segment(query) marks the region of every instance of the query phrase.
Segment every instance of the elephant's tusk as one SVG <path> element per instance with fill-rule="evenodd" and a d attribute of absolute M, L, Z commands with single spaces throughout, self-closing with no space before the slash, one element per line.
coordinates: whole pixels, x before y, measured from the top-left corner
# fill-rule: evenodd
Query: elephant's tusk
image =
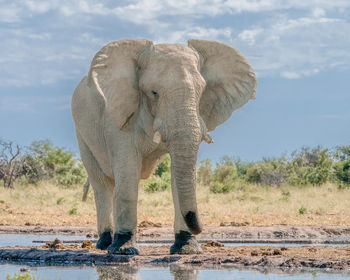
<path fill-rule="evenodd" d="M 154 134 L 153 138 L 153 142 L 157 144 L 159 144 L 161 140 L 161 133 L 160 135 L 159 131 L 156 131 Z"/>
<path fill-rule="evenodd" d="M 214 141 L 210 135 L 208 134 L 206 134 L 203 139 L 206 143 L 210 144 L 214 143 Z"/>

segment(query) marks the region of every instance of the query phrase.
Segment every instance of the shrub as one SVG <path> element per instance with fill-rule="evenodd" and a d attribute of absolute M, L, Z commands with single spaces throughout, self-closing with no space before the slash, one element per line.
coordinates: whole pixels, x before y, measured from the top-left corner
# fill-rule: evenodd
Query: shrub
<path fill-rule="evenodd" d="M 30 274 L 27 272 L 25 273 L 18 273 L 20 274 L 15 273 L 14 276 L 7 275 L 6 278 L 6 280 L 40 280 L 34 276 L 35 275 Z"/>
<path fill-rule="evenodd" d="M 31 180 L 41 174 L 41 179 L 49 179 L 55 182 L 54 183 L 66 186 L 71 186 L 75 184 L 83 184 L 87 178 L 87 174 L 81 161 L 73 157 L 75 157 L 74 153 L 65 150 L 65 149 L 53 146 L 49 141 L 45 140 L 46 141 L 37 141 L 32 143 L 28 150 L 27 161 L 30 167 L 26 177 Z"/>
<path fill-rule="evenodd" d="M 288 182 L 295 185 L 298 184 L 307 184 L 320 185 L 327 182 L 331 178 L 332 172 L 332 164 L 333 162 L 327 149 L 321 149 L 321 146 L 313 149 L 307 148 L 302 148 L 300 152 L 296 152 L 292 153 L 292 159 L 289 165 L 289 175 Z"/>
<path fill-rule="evenodd" d="M 215 193 L 227 193 L 233 191 L 235 189 L 235 185 L 233 184 L 221 184 L 217 182 L 213 182 L 215 183 L 210 184 L 210 192 Z"/>
<path fill-rule="evenodd" d="M 285 157 L 278 159 L 265 159 L 261 162 L 250 165 L 247 169 L 245 177 L 248 182 L 270 186 L 279 186 L 285 182 L 288 176 L 287 167 L 287 161 Z"/>
<path fill-rule="evenodd" d="M 154 175 L 161 177 L 165 174 L 167 173 L 171 174 L 170 173 L 171 160 L 169 155 L 166 155 L 166 156 L 163 160 L 157 167 L 154 173 Z"/>
<path fill-rule="evenodd" d="M 76 215 L 78 213 L 78 209 L 75 207 L 74 207 L 70 210 L 69 211 L 69 215 Z"/>
<path fill-rule="evenodd" d="M 200 167 L 198 168 L 197 175 L 198 181 L 205 186 L 209 186 L 210 184 L 211 178 L 213 173 L 212 168 L 212 164 L 210 160 L 211 159 L 205 159 L 200 162 Z"/>
<path fill-rule="evenodd" d="M 333 167 L 334 171 L 335 181 L 342 183 L 349 184 L 350 184 L 350 146 L 340 146 L 342 147 L 337 147 L 334 157 L 336 161 Z"/>
<path fill-rule="evenodd" d="M 307 213 L 307 209 L 306 208 L 302 206 L 303 207 L 299 208 L 298 212 L 300 213 L 298 214 L 302 214 L 300 215 L 305 214 Z"/>

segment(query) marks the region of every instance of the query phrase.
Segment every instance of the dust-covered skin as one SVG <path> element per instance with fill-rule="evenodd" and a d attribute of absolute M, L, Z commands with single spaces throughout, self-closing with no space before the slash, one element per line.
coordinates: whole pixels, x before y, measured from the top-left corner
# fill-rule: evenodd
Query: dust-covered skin
<path fill-rule="evenodd" d="M 73 94 L 71 105 L 81 157 L 94 191 L 96 205 L 98 234 L 111 231 L 116 234 L 135 233 L 137 225 L 138 184 L 141 178 L 148 178 L 165 154 L 169 152 L 171 159 L 171 180 L 175 214 L 174 228 L 175 234 L 185 230 L 198 235 L 202 230 L 196 203 L 196 163 L 199 146 L 202 141 L 209 143 L 213 142 L 208 133 L 229 119 L 233 112 L 255 98 L 256 84 L 255 73 L 243 55 L 232 47 L 219 42 L 202 40 L 188 40 L 188 46 L 177 44 L 160 44 L 154 45 L 152 41 L 143 39 L 128 39 L 110 43 L 102 48 L 93 58 L 89 72 L 80 82 Z M 123 246 L 135 247 L 132 240 Z M 112 249 L 113 254 L 120 251 Z"/>
<path fill-rule="evenodd" d="M 13 263 L 22 262 L 40 262 L 40 264 L 76 264 L 99 265 L 128 264 L 133 266 L 154 265 L 173 265 L 190 264 L 203 267 L 214 266 L 220 265 L 221 268 L 238 267 L 251 267 L 269 269 L 276 268 L 284 270 L 320 269 L 350 271 L 350 246 L 338 247 L 316 246 L 288 247 L 249 246 L 233 247 L 216 247 L 215 243 L 208 246 L 202 244 L 203 254 L 199 255 L 169 255 L 169 246 L 140 246 L 140 256 L 113 255 L 105 254 L 105 251 L 94 249 L 83 249 L 78 245 L 65 246 L 61 249 L 54 250 L 45 248 L 13 247 L 4 247 L 0 248 L 0 261 L 4 261 Z"/>

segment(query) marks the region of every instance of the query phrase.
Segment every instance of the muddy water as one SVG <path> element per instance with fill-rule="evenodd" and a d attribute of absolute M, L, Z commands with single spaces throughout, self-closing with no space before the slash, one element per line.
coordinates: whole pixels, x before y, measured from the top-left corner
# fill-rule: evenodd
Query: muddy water
<path fill-rule="evenodd" d="M 302 280 L 329 279 L 333 280 L 344 279 L 349 279 L 350 274 L 342 273 L 329 273 L 317 271 L 312 271 L 300 273 L 287 273 L 279 272 L 263 273 L 258 271 L 248 270 L 239 270 L 199 269 L 194 267 L 186 266 L 185 268 L 174 265 L 170 267 L 163 268 L 155 267 L 147 267 L 135 268 L 128 266 L 98 267 L 65 267 L 61 266 L 39 267 L 32 267 L 20 265 L 4 264 L 0 264 L 0 280 L 6 280 L 7 275 L 14 276 L 14 273 L 19 273 L 21 268 L 27 268 L 35 276 L 40 279 L 45 279 L 54 280 L 52 279 L 63 280 L 67 279 L 74 280 L 95 280 L 118 279 L 148 279 L 152 280 L 159 279 L 167 279 L 184 280 L 189 279 L 193 280 L 220 279 L 246 279 L 250 280 L 257 279 L 289 279 Z"/>

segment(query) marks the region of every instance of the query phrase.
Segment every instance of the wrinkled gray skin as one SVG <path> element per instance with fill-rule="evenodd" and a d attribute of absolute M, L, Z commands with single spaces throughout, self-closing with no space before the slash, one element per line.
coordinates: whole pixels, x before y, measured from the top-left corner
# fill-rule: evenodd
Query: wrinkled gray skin
<path fill-rule="evenodd" d="M 109 245 L 109 253 L 137 254 L 134 235 L 137 223 L 137 201 L 139 180 L 150 176 L 157 165 L 168 152 L 171 157 L 172 190 L 175 212 L 174 228 L 177 239 L 172 253 L 200 253 L 193 234 L 201 233 L 195 193 L 197 151 L 202 141 L 213 142 L 207 133 L 227 120 L 234 110 L 242 106 L 255 97 L 256 81 L 254 72 L 244 57 L 235 49 L 219 42 L 200 40 L 189 40 L 188 46 L 177 44 L 164 44 L 154 45 L 151 41 L 142 39 L 114 41 L 102 48 L 94 57 L 88 75 L 84 77 L 74 92 L 71 105 L 81 157 L 89 176 L 89 180 L 94 190 L 97 212 L 98 231 L 100 235 L 99 248 L 104 249 Z M 181 241 L 181 236 L 187 236 L 185 242 Z M 114 239 L 111 245 L 111 236 L 114 232 Z"/>

